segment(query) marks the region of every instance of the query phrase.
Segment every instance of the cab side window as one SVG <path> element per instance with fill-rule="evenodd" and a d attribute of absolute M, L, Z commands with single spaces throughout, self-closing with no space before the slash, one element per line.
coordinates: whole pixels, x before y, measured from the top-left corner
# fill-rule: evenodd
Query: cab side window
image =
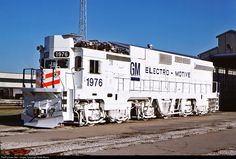
<path fill-rule="evenodd" d="M 81 56 L 77 56 L 76 58 L 75 56 L 75 71 L 80 71 L 82 68 L 82 57 Z"/>
<path fill-rule="evenodd" d="M 90 73 L 97 74 L 101 73 L 99 72 L 100 68 L 99 70 L 100 64 L 100 62 L 96 60 L 90 60 Z"/>

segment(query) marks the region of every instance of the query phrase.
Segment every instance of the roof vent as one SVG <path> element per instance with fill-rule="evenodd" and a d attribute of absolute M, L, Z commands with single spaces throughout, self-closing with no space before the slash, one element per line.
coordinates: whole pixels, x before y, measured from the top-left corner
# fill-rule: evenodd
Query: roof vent
<path fill-rule="evenodd" d="M 152 44 L 148 44 L 147 47 L 147 48 L 152 49 L 153 49 L 153 45 Z"/>

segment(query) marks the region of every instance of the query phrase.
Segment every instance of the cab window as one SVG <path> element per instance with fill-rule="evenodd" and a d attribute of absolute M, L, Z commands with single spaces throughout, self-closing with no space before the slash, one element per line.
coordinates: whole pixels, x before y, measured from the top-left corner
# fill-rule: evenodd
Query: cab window
<path fill-rule="evenodd" d="M 53 68 L 51 67 L 56 67 L 56 61 L 54 60 L 46 60 L 45 64 L 45 68 L 48 69 Z"/>
<path fill-rule="evenodd" d="M 62 68 L 68 68 L 68 59 L 61 59 L 57 61 L 57 67 Z"/>
<path fill-rule="evenodd" d="M 46 60 L 45 63 L 45 67 L 46 69 L 57 68 L 68 68 L 69 66 L 69 60 L 67 59 L 60 59 L 56 60 Z"/>
<path fill-rule="evenodd" d="M 76 58 L 75 56 L 75 69 L 76 71 L 80 71 L 82 68 L 82 57 L 81 56 L 77 56 Z"/>
<path fill-rule="evenodd" d="M 96 74 L 100 74 L 99 73 L 100 62 L 96 60 L 90 60 L 90 73 Z"/>

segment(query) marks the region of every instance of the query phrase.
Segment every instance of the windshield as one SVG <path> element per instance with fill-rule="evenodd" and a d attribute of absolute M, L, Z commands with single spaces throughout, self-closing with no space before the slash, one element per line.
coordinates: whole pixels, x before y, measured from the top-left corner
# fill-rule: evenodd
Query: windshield
<path fill-rule="evenodd" d="M 69 66 L 69 60 L 67 59 L 60 59 L 56 60 L 45 60 L 45 67 L 43 67 L 47 69 L 56 68 L 68 68 Z"/>

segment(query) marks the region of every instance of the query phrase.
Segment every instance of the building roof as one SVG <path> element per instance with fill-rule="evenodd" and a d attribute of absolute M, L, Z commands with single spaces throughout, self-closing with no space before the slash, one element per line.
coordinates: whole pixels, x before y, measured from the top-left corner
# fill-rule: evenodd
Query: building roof
<path fill-rule="evenodd" d="M 210 54 L 208 53 L 214 50 L 217 50 L 218 48 L 219 47 L 215 47 L 211 49 L 210 49 L 199 54 L 197 55 L 200 56 L 201 56 L 205 54 Z"/>
<path fill-rule="evenodd" d="M 235 64 L 236 57 L 236 53 L 220 53 L 222 54 L 217 54 L 210 56 L 211 60 L 212 62 L 213 60 L 214 66 L 218 67 L 222 67 L 227 68 L 236 69 L 236 62 Z"/>
<path fill-rule="evenodd" d="M 234 30 L 229 30 L 215 37 L 217 38 L 227 33 L 232 33 L 236 34 L 236 31 Z"/>
<path fill-rule="evenodd" d="M 211 58 L 215 59 L 220 58 L 236 58 L 236 53 L 225 53 L 221 54 L 216 54 L 211 57 Z"/>

